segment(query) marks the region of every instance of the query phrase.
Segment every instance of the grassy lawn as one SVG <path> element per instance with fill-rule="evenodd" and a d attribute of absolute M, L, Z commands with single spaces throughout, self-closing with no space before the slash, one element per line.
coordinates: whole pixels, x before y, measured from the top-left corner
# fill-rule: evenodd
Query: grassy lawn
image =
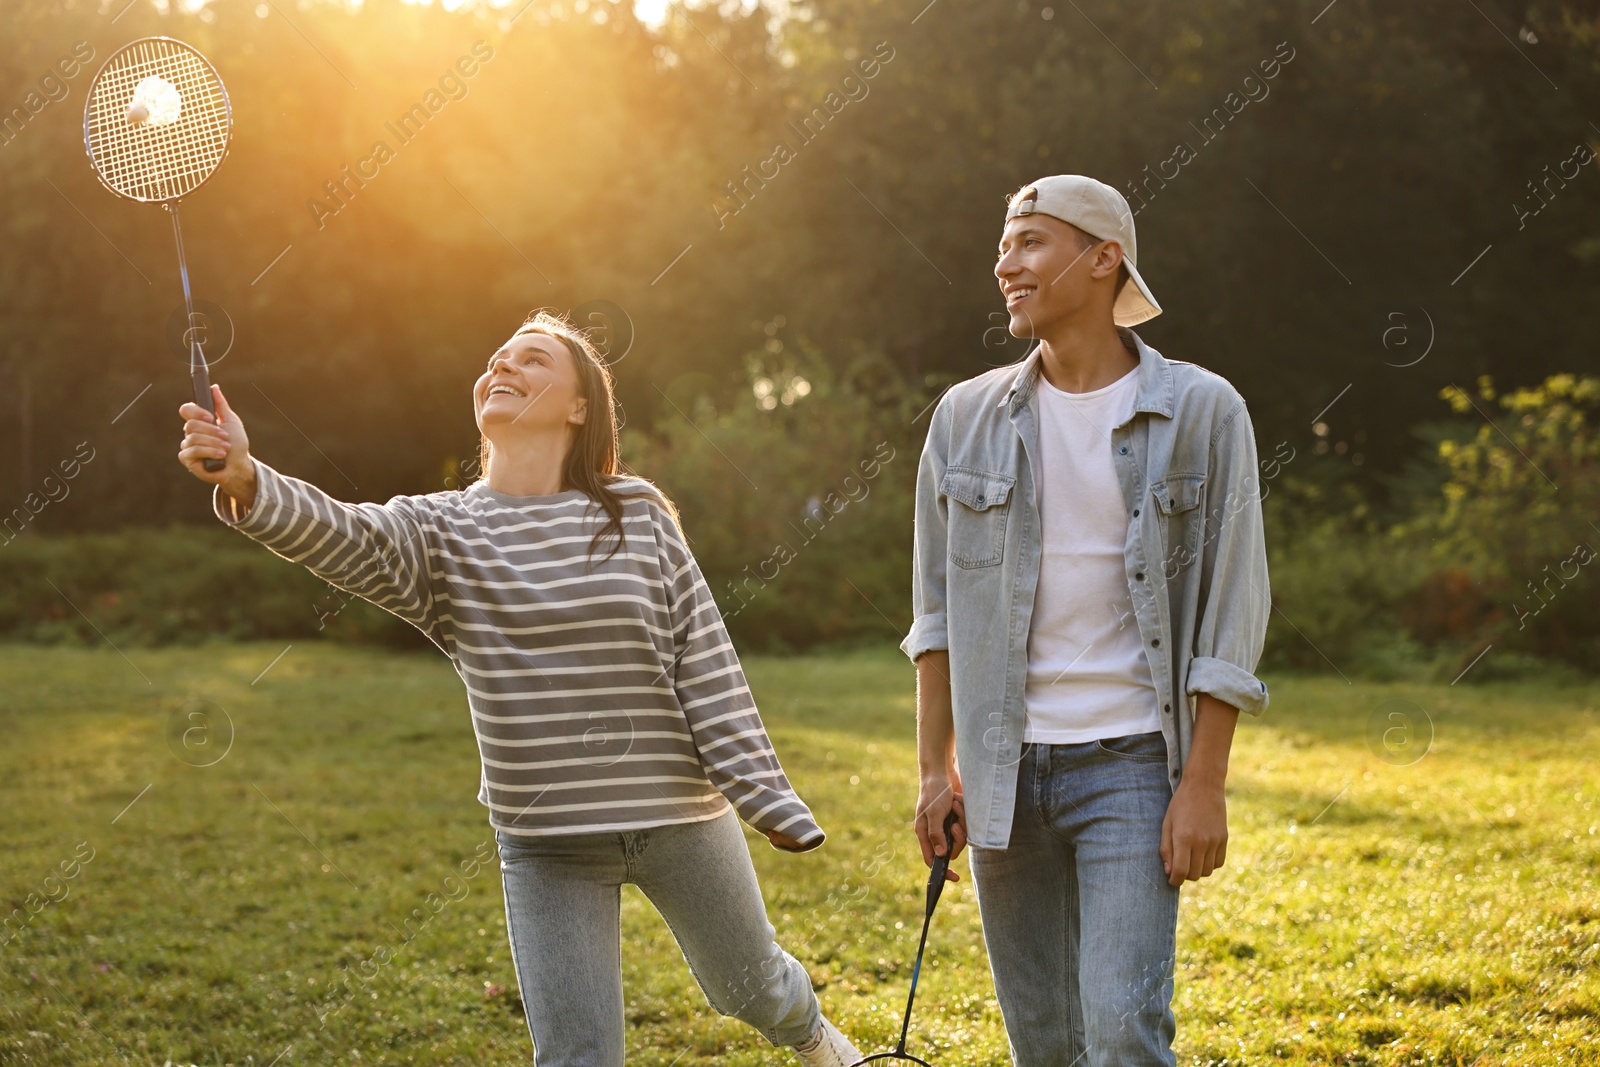
<path fill-rule="evenodd" d="M 275 662 L 278 645 L 128 652 L 0 647 L 0 805 L 6 816 L 0 898 L 14 919 L 0 943 L 0 1064 L 512 1064 L 532 1061 L 505 941 L 501 888 L 484 811 L 474 800 L 479 774 L 461 684 L 442 657 L 390 655 L 301 643 Z M 1347 684 L 1339 678 L 1275 678 L 1267 719 L 1242 723 L 1234 751 L 1229 862 L 1214 878 L 1184 888 L 1176 1001 L 1179 1064 L 1600 1065 L 1600 719 L 1600 686 Z M 818 853 L 790 856 L 749 835 L 779 940 L 809 967 L 829 1013 L 874 1051 L 896 1034 L 919 923 L 924 872 L 908 831 L 915 781 L 910 668 L 894 651 L 877 650 L 846 656 L 749 661 L 751 680 L 788 772 L 831 836 Z M 645 1067 L 776 1064 L 793 1060 L 709 1009 L 658 916 L 630 889 L 623 898 L 630 1062 Z M 944 1067 L 1007 1062 L 964 857 L 935 921 L 911 1049 Z M 230 731 L 186 716 L 204 706 L 225 711 Z"/>

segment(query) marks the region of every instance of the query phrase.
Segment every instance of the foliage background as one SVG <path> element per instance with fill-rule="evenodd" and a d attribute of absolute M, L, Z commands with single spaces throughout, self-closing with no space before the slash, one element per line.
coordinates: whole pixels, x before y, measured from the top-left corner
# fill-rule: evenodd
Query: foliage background
<path fill-rule="evenodd" d="M 0 54 L 0 106 L 14 119 L 0 138 L 0 504 L 13 519 L 0 548 L 0 633 L 35 640 L 194 640 L 211 631 L 238 636 L 326 635 L 415 645 L 415 635 L 357 603 L 329 615 L 328 590 L 214 527 L 206 497 L 172 459 L 186 370 L 163 339 L 179 295 L 167 219 L 100 190 L 82 154 L 80 114 L 92 70 L 124 41 L 167 33 L 201 47 L 227 80 L 237 125 L 231 157 L 183 209 L 197 294 L 225 308 L 237 337 L 216 371 L 265 461 L 352 500 L 449 488 L 477 447 L 467 390 L 484 357 L 531 308 L 609 300 L 624 310 L 634 338 L 617 365 L 629 463 L 672 492 L 737 638 L 781 650 L 902 632 L 908 621 L 909 493 L 927 405 L 944 385 L 1024 354 L 1002 331 L 990 265 L 1005 194 L 1039 173 L 1078 170 L 1140 191 L 1140 266 L 1166 310 L 1139 333 L 1162 352 L 1224 373 L 1250 402 L 1262 457 L 1293 456 L 1270 483 L 1275 603 L 1268 664 L 1316 670 L 1452 674 L 1493 644 L 1492 671 L 1530 669 L 1539 656 L 1596 669 L 1590 567 L 1544 590 L 1550 606 L 1518 630 L 1517 596 L 1595 535 L 1591 310 L 1600 264 L 1600 164 L 1551 179 L 1579 147 L 1599 143 L 1595 4 L 1070 3 L 832 0 L 761 7 L 671 5 L 646 22 L 626 2 L 486 3 L 18 0 Z M 494 53 L 409 144 L 386 132 L 477 41 Z M 894 451 L 866 495 L 798 545 L 806 514 L 882 444 Z M 325 187 L 381 137 L 397 153 L 331 217 Z M 727 193 L 783 139 L 797 151 L 770 181 L 748 183 L 737 214 Z M 793 534 L 795 557 L 751 599 L 730 592 Z M 96 56 L 35 113 L 53 67 L 82 40 Z M 806 144 L 787 125 L 847 90 L 853 98 Z M 1273 57 L 1291 56 L 1236 115 L 1226 102 Z M 60 466 L 86 445 L 96 457 L 64 480 Z M 1181 141 L 1196 158 L 1161 171 Z M 861 62 L 890 54 L 866 79 Z"/>

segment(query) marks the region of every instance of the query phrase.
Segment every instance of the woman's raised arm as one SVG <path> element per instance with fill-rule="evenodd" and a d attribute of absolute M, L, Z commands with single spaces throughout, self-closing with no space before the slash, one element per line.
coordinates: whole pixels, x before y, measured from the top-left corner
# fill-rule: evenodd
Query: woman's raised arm
<path fill-rule="evenodd" d="M 213 383 L 217 421 L 192 401 L 180 407 L 185 433 L 177 458 L 195 477 L 215 487 L 213 505 L 216 517 L 285 558 L 301 564 L 335 587 L 365 599 L 416 626 L 444 648 L 428 569 L 421 518 L 409 497 L 394 497 L 386 504 L 341 502 L 309 483 L 282 474 L 251 456 L 242 422 Z M 205 458 L 224 458 L 224 469 L 213 472 L 204 470 Z"/>

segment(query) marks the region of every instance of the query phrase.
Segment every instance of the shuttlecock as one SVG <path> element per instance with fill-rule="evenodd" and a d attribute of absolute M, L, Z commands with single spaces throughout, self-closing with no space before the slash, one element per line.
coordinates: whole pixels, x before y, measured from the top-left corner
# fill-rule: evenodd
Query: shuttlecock
<path fill-rule="evenodd" d="M 177 120 L 182 108 L 181 94 L 172 83 L 158 76 L 152 75 L 142 80 L 136 88 L 126 114 L 129 124 L 167 125 Z"/>

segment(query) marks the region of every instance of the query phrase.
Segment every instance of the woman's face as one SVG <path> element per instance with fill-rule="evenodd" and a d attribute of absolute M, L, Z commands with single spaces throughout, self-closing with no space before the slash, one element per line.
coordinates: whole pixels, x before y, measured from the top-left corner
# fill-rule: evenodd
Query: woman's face
<path fill-rule="evenodd" d="M 586 405 L 574 356 L 561 338 L 538 332 L 515 333 L 489 360 L 487 367 L 474 386 L 475 415 L 479 430 L 492 440 L 502 432 L 536 432 L 579 426 L 585 421 Z"/>

